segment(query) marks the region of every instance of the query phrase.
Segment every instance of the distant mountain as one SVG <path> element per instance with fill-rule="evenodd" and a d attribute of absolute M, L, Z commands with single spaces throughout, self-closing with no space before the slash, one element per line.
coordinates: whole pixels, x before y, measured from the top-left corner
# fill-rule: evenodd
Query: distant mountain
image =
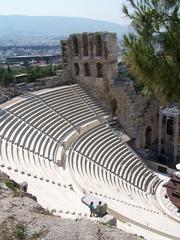
<path fill-rule="evenodd" d="M 102 31 L 106 31 L 115 32 L 120 36 L 127 31 L 127 26 L 123 26 L 118 24 L 104 21 L 94 20 L 84 18 L 66 17 L 60 17 L 38 16 L 18 16 L 12 15 L 8 16 L 0 15 L 0 37 L 7 35 L 25 35 L 36 36 L 34 35 L 41 36 L 53 35 L 51 36 L 59 35 L 63 36 L 64 35 L 68 35 L 72 33 L 89 32 Z"/>

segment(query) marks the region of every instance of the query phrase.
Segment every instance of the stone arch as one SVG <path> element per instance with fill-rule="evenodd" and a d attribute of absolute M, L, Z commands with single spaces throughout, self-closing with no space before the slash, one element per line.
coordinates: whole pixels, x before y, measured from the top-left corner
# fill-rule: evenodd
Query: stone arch
<path fill-rule="evenodd" d="M 101 63 L 99 61 L 96 65 L 97 77 L 98 78 L 104 77 L 103 76 L 103 68 Z"/>
<path fill-rule="evenodd" d="M 110 103 L 111 105 L 112 117 L 115 117 L 116 112 L 117 108 L 117 100 L 114 98 L 113 98 Z"/>
<path fill-rule="evenodd" d="M 74 68 L 75 76 L 79 76 L 79 67 L 78 63 L 74 63 Z"/>
<path fill-rule="evenodd" d="M 145 147 L 147 147 L 151 146 L 152 142 L 152 129 L 149 125 L 146 129 L 145 134 Z"/>
<path fill-rule="evenodd" d="M 167 123 L 166 134 L 170 136 L 173 136 L 173 118 L 172 117 L 167 119 Z"/>
<path fill-rule="evenodd" d="M 83 56 L 88 56 L 89 53 L 88 48 L 88 38 L 87 34 L 84 34 L 82 38 L 83 44 Z"/>
<path fill-rule="evenodd" d="M 74 54 L 77 56 L 79 53 L 78 41 L 77 37 L 74 36 L 73 38 L 73 42 Z"/>
<path fill-rule="evenodd" d="M 100 34 L 96 35 L 95 43 L 96 51 L 96 56 L 102 56 L 102 39 L 100 35 L 98 35 Z"/>
<path fill-rule="evenodd" d="M 84 66 L 84 75 L 87 76 L 91 76 L 89 64 L 87 63 L 85 63 Z"/>

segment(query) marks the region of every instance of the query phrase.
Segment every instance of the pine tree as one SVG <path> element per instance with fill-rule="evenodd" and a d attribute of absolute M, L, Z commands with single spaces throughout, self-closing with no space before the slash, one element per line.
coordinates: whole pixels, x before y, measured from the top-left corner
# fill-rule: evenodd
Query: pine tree
<path fill-rule="evenodd" d="M 130 18 L 133 31 L 124 36 L 124 48 L 125 46 L 124 57 L 125 61 L 129 67 L 131 74 L 139 81 L 143 83 L 144 87 L 144 92 L 147 94 L 152 94 L 162 100 L 169 101 L 180 101 L 180 17 L 180 0 L 127 0 L 129 5 L 123 5 L 123 11 L 126 16 Z"/>

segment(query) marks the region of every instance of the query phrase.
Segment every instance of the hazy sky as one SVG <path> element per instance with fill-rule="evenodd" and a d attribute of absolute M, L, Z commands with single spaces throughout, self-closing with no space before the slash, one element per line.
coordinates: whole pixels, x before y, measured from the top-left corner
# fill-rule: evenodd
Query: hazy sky
<path fill-rule="evenodd" d="M 19 15 L 28 15 L 51 16 L 67 16 L 84 17 L 93 19 L 97 19 L 109 21 L 119 23 L 123 23 L 121 24 L 127 23 L 127 19 L 123 16 L 122 11 L 122 4 L 127 0 L 0 0 L 0 15 L 12 15 L 10 14 Z"/>

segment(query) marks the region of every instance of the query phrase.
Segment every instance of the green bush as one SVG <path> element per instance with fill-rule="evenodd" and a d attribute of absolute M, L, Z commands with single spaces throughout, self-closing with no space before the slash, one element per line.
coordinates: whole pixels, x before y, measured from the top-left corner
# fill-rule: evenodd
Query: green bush
<path fill-rule="evenodd" d="M 52 76 L 56 75 L 56 71 L 59 70 L 63 69 L 62 65 L 55 65 L 49 64 L 47 65 L 42 67 L 36 66 L 31 66 L 27 68 L 28 82 L 34 82 L 36 79 L 45 77 Z"/>
<path fill-rule="evenodd" d="M 8 188 L 14 192 L 18 191 L 17 190 L 17 189 L 21 189 L 20 188 L 19 184 L 18 184 L 15 182 L 11 180 L 6 180 L 5 183 Z"/>

